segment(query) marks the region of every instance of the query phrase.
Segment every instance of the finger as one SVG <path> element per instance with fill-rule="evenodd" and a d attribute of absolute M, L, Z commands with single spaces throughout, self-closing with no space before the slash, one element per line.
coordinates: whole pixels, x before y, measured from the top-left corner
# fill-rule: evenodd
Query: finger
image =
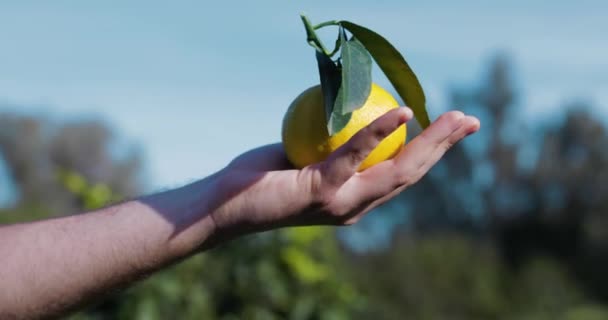
<path fill-rule="evenodd" d="M 402 150 L 393 160 L 398 168 L 398 174 L 395 176 L 397 185 L 410 185 L 417 182 L 423 176 L 437 163 L 450 148 L 467 136 L 478 131 L 480 127 L 479 120 L 471 116 L 466 116 L 459 112 L 450 112 L 443 115 L 442 118 L 437 120 L 434 127 L 430 127 L 424 131 Z"/>
<path fill-rule="evenodd" d="M 459 112 L 449 112 L 442 116 L 417 137 L 405 146 L 403 150 L 392 160 L 382 162 L 370 168 L 358 175 L 343 188 L 349 190 L 344 194 L 348 194 L 352 201 L 359 199 L 359 201 L 374 201 L 378 199 L 383 199 L 377 205 L 386 201 L 402 191 L 406 187 L 418 181 L 443 155 L 450 147 L 468 135 L 479 129 L 479 121 L 472 117 L 467 117 Z"/>
<path fill-rule="evenodd" d="M 349 141 L 336 150 L 321 166 L 324 179 L 329 183 L 337 186 L 341 185 L 349 179 L 357 170 L 365 159 L 380 142 L 398 128 L 413 117 L 412 111 L 408 108 L 397 108 L 388 112 L 375 120 L 370 124 L 356 133 Z"/>

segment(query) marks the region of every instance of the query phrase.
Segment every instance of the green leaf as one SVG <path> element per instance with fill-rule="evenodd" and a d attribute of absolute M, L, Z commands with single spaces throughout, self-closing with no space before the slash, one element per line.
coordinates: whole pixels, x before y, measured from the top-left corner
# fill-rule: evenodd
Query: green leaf
<path fill-rule="evenodd" d="M 350 120 L 353 112 L 344 114 L 334 109 L 334 112 L 331 113 L 327 126 L 328 126 L 328 131 L 330 136 L 336 134 L 346 126 Z M 340 89 L 336 100 L 336 104 L 342 104 L 342 97 L 343 95 L 339 92 L 343 90 Z"/>
<path fill-rule="evenodd" d="M 341 82 L 328 122 L 328 130 L 330 135 L 334 135 L 345 127 L 349 121 L 353 111 L 363 106 L 367 99 L 371 91 L 371 83 L 372 85 L 371 72 L 372 61 L 369 54 L 363 45 L 355 38 L 347 39 L 343 28 L 340 29 L 341 56 Z"/>
<path fill-rule="evenodd" d="M 341 54 L 342 64 L 342 83 L 340 88 L 341 104 L 334 105 L 334 112 L 339 112 L 343 115 L 350 113 L 364 105 L 370 93 L 372 84 L 371 75 L 372 60 L 366 48 L 355 37 L 346 41 L 343 31 L 341 34 L 342 42 Z"/>
<path fill-rule="evenodd" d="M 318 64 L 321 86 L 324 99 L 324 103 L 326 119 L 329 122 L 340 86 L 342 77 L 340 68 L 338 68 L 331 58 L 322 52 L 316 51 L 316 56 Z"/>
<path fill-rule="evenodd" d="M 403 57 L 395 47 L 390 44 L 387 40 L 378 34 L 371 30 L 348 21 L 339 21 L 340 25 L 351 33 L 358 39 L 372 56 L 408 107 L 412 109 L 419 124 L 424 128 L 430 126 L 430 120 L 426 109 L 424 92 L 416 76 Z"/>

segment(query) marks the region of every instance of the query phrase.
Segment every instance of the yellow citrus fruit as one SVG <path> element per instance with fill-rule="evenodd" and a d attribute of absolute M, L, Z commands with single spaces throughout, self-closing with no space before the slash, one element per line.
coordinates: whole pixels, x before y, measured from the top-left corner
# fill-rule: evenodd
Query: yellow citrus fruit
<path fill-rule="evenodd" d="M 333 136 L 328 134 L 322 91 L 320 85 L 314 86 L 301 93 L 290 105 L 284 117 L 282 127 L 282 142 L 288 158 L 295 167 L 300 168 L 323 161 L 331 153 L 345 143 L 360 130 L 391 109 L 398 108 L 398 103 L 391 94 L 377 84 L 372 84 L 370 95 L 363 106 L 353 112 L 351 118 L 345 127 Z M 383 140 L 368 156 L 359 167 L 359 172 L 379 162 L 392 158 L 402 148 L 406 139 L 406 125 L 404 124 Z"/>

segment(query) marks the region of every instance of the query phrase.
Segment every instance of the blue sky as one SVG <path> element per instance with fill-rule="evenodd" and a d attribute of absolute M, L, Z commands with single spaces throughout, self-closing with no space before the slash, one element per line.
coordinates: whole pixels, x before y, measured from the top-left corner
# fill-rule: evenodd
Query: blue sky
<path fill-rule="evenodd" d="M 608 1 L 505 1 L 501 3 L 485 1 L 406 1 L 390 0 L 362 1 L 261 1 L 128 1 L 64 1 L 42 2 L 18 1 L 0 2 L 0 102 L 16 106 L 13 111 L 48 114 L 56 118 L 98 117 L 112 123 L 120 135 L 141 145 L 145 153 L 151 189 L 169 187 L 202 177 L 220 168 L 241 152 L 259 145 L 279 141 L 282 116 L 291 100 L 304 89 L 319 82 L 313 52 L 306 44 L 298 13 L 305 12 L 315 22 L 333 19 L 347 19 L 369 27 L 387 37 L 404 55 L 419 77 L 427 93 L 431 115 L 436 116 L 446 108 L 444 93 L 450 85 L 477 81 L 490 56 L 498 50 L 506 50 L 514 58 L 518 78 L 524 88 L 522 103 L 526 117 L 545 117 L 559 111 L 559 101 L 582 98 L 592 102 L 601 113 L 608 108 L 608 42 L 606 38 Z M 376 71 L 374 80 L 386 86 L 386 80 Z"/>

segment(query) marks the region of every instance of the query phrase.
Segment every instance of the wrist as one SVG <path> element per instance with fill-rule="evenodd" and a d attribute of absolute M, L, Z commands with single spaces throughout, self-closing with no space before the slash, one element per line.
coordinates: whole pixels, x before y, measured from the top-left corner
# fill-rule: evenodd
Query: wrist
<path fill-rule="evenodd" d="M 217 230 L 210 209 L 210 199 L 212 199 L 214 175 L 184 186 L 144 198 L 140 201 L 154 210 L 162 222 L 161 240 L 164 244 L 163 249 L 168 259 L 173 260 L 179 259 L 195 253 L 208 247 L 214 237 Z"/>

